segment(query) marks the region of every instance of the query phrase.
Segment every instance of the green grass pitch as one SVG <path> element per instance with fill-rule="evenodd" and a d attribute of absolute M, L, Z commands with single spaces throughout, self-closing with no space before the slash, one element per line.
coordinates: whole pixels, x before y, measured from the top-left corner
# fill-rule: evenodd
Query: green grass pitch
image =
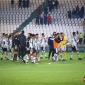
<path fill-rule="evenodd" d="M 0 60 L 0 85 L 85 85 L 85 83 L 83 79 L 85 75 L 85 60 L 78 60 L 76 53 L 74 54 L 72 62 L 71 60 L 69 60 L 70 53 L 67 53 L 66 61 L 62 61 L 54 62 L 50 61 L 50 62 L 48 60 L 44 58 L 41 60 L 43 61 L 38 64 L 34 64 L 30 62 L 28 63 L 30 64 L 25 64 L 21 62 L 17 61 L 18 62 L 14 62 L 7 60 Z M 83 58 L 85 55 L 85 53 L 80 53 L 81 57 Z M 48 63 L 52 63 L 50 64 Z"/>

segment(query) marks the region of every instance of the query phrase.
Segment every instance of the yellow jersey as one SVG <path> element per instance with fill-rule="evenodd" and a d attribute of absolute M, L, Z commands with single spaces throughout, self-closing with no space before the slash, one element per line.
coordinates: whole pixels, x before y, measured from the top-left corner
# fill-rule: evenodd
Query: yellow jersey
<path fill-rule="evenodd" d="M 61 48 L 65 47 L 68 40 L 66 36 L 64 36 L 63 40 L 61 42 L 60 46 Z"/>

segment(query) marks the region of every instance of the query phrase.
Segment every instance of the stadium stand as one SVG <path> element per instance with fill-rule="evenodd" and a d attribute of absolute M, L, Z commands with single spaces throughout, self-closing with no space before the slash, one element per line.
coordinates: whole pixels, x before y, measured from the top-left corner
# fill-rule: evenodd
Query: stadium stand
<path fill-rule="evenodd" d="M 0 3 L 1 3 L 0 6 L 1 10 L 0 14 L 1 22 L 0 26 L 1 24 L 0 34 L 4 32 L 9 34 L 9 33 L 14 31 L 12 30 L 16 30 L 16 29 L 20 31 L 20 30 L 24 29 L 26 36 L 28 32 L 35 33 L 39 32 L 38 33 L 40 34 L 44 32 L 47 37 L 51 35 L 50 34 L 55 31 L 59 32 L 63 32 L 67 35 L 70 40 L 71 36 L 71 35 L 73 31 L 82 31 L 83 29 L 83 28 L 82 24 L 84 19 L 83 18 L 81 19 L 82 18 L 74 19 L 69 19 L 67 13 L 69 10 L 73 10 L 74 7 L 78 5 L 80 7 L 85 6 L 85 0 L 58 0 L 59 1 L 59 5 L 57 9 L 58 10 L 54 9 L 54 11 L 50 12 L 50 13 L 52 17 L 52 24 L 48 25 L 36 25 L 35 20 L 36 13 L 36 9 L 39 7 L 41 11 L 41 14 L 45 13 L 43 11 L 45 6 L 48 1 L 49 0 L 30 0 L 30 4 L 29 8 L 18 8 L 18 4 L 17 0 L 14 4 L 14 6 L 12 9 L 11 5 L 10 0 L 1 0 Z M 55 0 L 51 0 L 53 1 Z"/>
<path fill-rule="evenodd" d="M 30 14 L 41 4 L 42 4 L 42 1 L 44 0 L 30 0 L 29 8 L 22 8 L 24 7 L 19 8 L 18 5 L 18 0 L 16 0 L 14 1 L 14 5 L 12 9 L 11 4 L 11 0 L 0 0 L 0 21 L 1 19 L 0 23 L 1 21 L 0 26 L 1 26 L 0 35 L 4 32 L 9 34 L 10 33 L 14 31 L 12 30 L 16 30 L 17 26 L 18 28 L 20 24 L 21 25 L 29 16 L 30 18 Z"/>

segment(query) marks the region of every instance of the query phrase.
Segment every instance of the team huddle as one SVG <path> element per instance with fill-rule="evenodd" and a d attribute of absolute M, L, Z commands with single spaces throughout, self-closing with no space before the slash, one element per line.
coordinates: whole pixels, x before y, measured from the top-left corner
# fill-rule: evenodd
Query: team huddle
<path fill-rule="evenodd" d="M 15 61 L 18 60 L 22 61 L 27 64 L 29 61 L 30 59 L 32 63 L 41 62 L 41 57 L 42 59 L 44 55 L 46 59 L 47 58 L 49 59 L 47 60 L 50 60 L 51 52 L 52 54 L 52 60 L 56 62 L 60 60 L 61 59 L 62 61 L 66 61 L 66 46 L 69 41 L 68 40 L 64 33 L 58 33 L 54 32 L 50 37 L 46 38 L 44 33 L 43 32 L 40 38 L 39 35 L 40 34 L 36 34 L 28 33 L 27 39 L 25 35 L 24 36 L 24 32 L 23 30 L 20 34 L 18 31 L 13 32 L 15 33 L 9 35 L 9 37 L 7 34 L 3 33 L 3 37 L 2 35 L 1 40 L 2 54 L 1 59 L 2 61 L 4 56 L 7 60 L 11 60 Z M 79 42 L 79 38 L 77 37 L 76 32 L 73 32 L 73 36 L 70 42 L 72 49 L 71 55 L 70 56 L 70 60 L 72 60 L 73 52 L 76 51 L 78 56 L 78 59 L 81 60 L 83 59 L 79 57 L 81 56 L 80 55 L 78 50 L 77 43 Z M 49 47 L 49 51 L 48 58 L 46 55 L 46 43 L 47 43 Z M 23 58 L 26 57 L 25 59 Z"/>

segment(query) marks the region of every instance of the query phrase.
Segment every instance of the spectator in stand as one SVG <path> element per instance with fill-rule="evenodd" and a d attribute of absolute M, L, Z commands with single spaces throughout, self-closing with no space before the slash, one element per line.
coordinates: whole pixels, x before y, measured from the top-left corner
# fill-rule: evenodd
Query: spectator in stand
<path fill-rule="evenodd" d="M 22 7 L 22 0 L 19 0 L 19 7 Z"/>
<path fill-rule="evenodd" d="M 50 2 L 49 7 L 49 11 L 52 12 L 52 4 Z"/>
<path fill-rule="evenodd" d="M 40 12 L 40 8 L 39 8 L 36 10 L 37 14 L 40 14 L 41 10 Z"/>
<path fill-rule="evenodd" d="M 41 15 L 40 18 L 40 24 L 43 25 L 43 15 Z"/>
<path fill-rule="evenodd" d="M 83 39 L 84 35 L 82 34 L 84 33 L 79 33 L 79 43 L 81 46 Z"/>
<path fill-rule="evenodd" d="M 82 18 L 82 14 L 83 16 L 81 9 L 79 12 L 79 17 Z"/>
<path fill-rule="evenodd" d="M 23 8 L 27 7 L 26 6 L 26 2 L 27 1 L 23 0 Z"/>
<path fill-rule="evenodd" d="M 47 16 L 48 15 L 44 14 L 44 23 L 46 26 L 47 22 Z"/>
<path fill-rule="evenodd" d="M 14 0 L 11 0 L 11 5 L 13 9 L 14 6 Z"/>
<path fill-rule="evenodd" d="M 57 10 L 59 4 L 58 0 L 55 0 L 54 5 Z"/>
<path fill-rule="evenodd" d="M 39 26 L 40 17 L 41 16 L 37 14 L 36 19 L 36 24 L 38 24 Z"/>
<path fill-rule="evenodd" d="M 48 0 L 48 7 L 50 3 L 51 5 L 52 3 L 52 1 L 50 0 Z"/>
<path fill-rule="evenodd" d="M 52 18 L 50 14 L 49 14 L 47 18 L 48 25 L 52 23 Z"/>
<path fill-rule="evenodd" d="M 74 8 L 72 11 L 72 18 L 75 19 L 76 17 L 76 12 Z"/>
<path fill-rule="evenodd" d="M 27 0 L 27 4 L 26 2 L 27 5 L 27 9 L 29 6 L 29 0 Z"/>
<path fill-rule="evenodd" d="M 76 11 L 76 18 L 79 18 L 79 12 L 80 10 L 78 5 L 77 4 Z"/>
<path fill-rule="evenodd" d="M 78 11 L 80 10 L 78 4 L 76 7 L 76 12 L 80 12 Z"/>
<path fill-rule="evenodd" d="M 84 14 L 85 9 L 83 5 L 81 8 L 81 9 L 83 16 Z"/>
<path fill-rule="evenodd" d="M 84 6 L 82 6 L 80 10 L 80 18 L 83 18 L 84 16 Z"/>
<path fill-rule="evenodd" d="M 48 12 L 48 8 L 46 6 L 44 9 L 44 14 L 46 14 L 47 16 Z"/>
<path fill-rule="evenodd" d="M 48 2 L 49 11 L 52 12 L 52 1 L 50 0 Z"/>
<path fill-rule="evenodd" d="M 52 9 L 53 11 L 54 9 L 54 1 L 51 5 Z"/>
<path fill-rule="evenodd" d="M 70 9 L 68 12 L 68 17 L 70 20 L 72 15 Z"/>
<path fill-rule="evenodd" d="M 85 20 L 84 18 L 83 25 L 83 30 L 85 34 Z"/>

